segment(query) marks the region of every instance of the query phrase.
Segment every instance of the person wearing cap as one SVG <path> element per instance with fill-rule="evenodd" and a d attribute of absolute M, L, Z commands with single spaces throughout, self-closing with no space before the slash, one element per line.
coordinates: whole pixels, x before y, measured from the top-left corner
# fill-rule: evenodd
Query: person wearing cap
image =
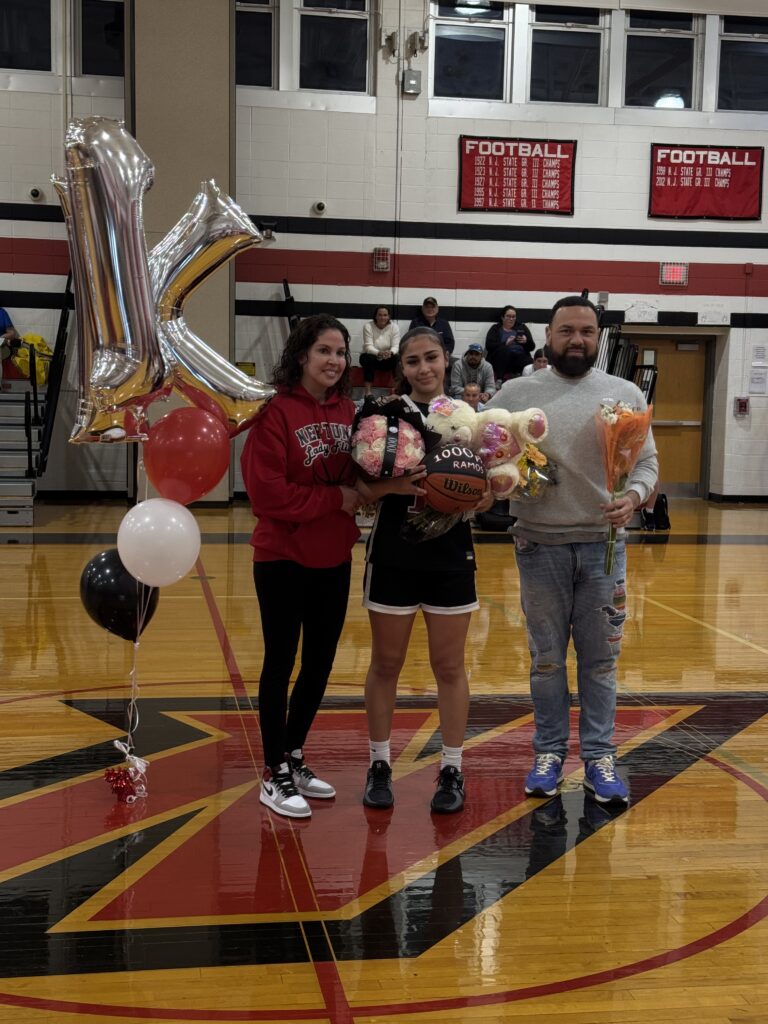
<path fill-rule="evenodd" d="M 439 317 L 439 307 L 436 297 L 429 296 L 424 299 L 420 312 L 410 321 L 409 330 L 419 327 L 429 327 L 439 335 L 448 354 L 452 354 L 455 346 L 455 341 L 451 327 L 448 321 Z"/>
<path fill-rule="evenodd" d="M 483 346 L 476 342 L 470 344 L 462 358 L 454 363 L 451 371 L 450 396 L 457 398 L 461 398 L 467 384 L 478 384 L 480 388 L 479 402 L 484 403 L 496 392 L 494 369 L 484 358 Z"/>

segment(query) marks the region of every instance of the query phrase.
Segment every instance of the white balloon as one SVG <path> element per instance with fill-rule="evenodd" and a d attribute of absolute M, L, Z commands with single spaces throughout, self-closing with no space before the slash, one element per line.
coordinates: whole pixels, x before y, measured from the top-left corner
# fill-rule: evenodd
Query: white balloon
<path fill-rule="evenodd" d="M 118 530 L 117 546 L 120 557 L 127 570 L 137 579 L 148 586 L 161 587 L 174 583 L 183 578 L 194 565 L 198 557 L 201 543 L 200 530 L 192 513 L 180 503 L 162 498 L 154 498 L 139 503 L 126 514 Z"/>

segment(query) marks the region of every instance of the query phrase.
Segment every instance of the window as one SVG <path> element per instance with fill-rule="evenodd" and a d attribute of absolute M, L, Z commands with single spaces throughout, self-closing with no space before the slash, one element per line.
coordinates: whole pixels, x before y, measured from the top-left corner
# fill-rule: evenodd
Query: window
<path fill-rule="evenodd" d="M 4 0 L 0 9 L 0 66 L 8 69 L 42 71 L 51 71 L 51 0 Z"/>
<path fill-rule="evenodd" d="M 696 20 L 693 15 L 631 10 L 629 16 L 626 51 L 625 105 L 675 109 L 692 108 L 694 104 L 694 69 L 696 56 L 695 39 Z"/>
<path fill-rule="evenodd" d="M 722 18 L 718 91 L 718 110 L 768 111 L 768 18 L 727 16 Z"/>
<path fill-rule="evenodd" d="M 496 100 L 504 100 L 508 77 L 504 70 L 512 61 L 506 57 L 509 51 L 513 9 L 493 0 L 449 0 L 436 5 L 436 22 L 434 28 L 434 68 L 433 93 L 435 97 Z"/>
<path fill-rule="evenodd" d="M 534 8 L 531 48 L 530 100 L 541 102 L 596 104 L 601 103 L 601 57 L 603 46 L 603 17 L 599 9 L 550 6 L 538 6 Z"/>
<path fill-rule="evenodd" d="M 348 92 L 368 92 L 369 44 L 367 0 L 303 0 L 300 15 L 300 49 L 299 88 Z"/>
<path fill-rule="evenodd" d="M 238 3 L 236 7 L 236 56 L 236 84 L 271 88 L 274 84 L 274 54 L 275 10 L 267 0 L 262 3 L 257 0 L 252 3 Z"/>
<path fill-rule="evenodd" d="M 124 7 L 123 0 L 81 0 L 80 19 L 81 70 L 83 75 L 89 75 L 111 77 L 124 77 Z"/>

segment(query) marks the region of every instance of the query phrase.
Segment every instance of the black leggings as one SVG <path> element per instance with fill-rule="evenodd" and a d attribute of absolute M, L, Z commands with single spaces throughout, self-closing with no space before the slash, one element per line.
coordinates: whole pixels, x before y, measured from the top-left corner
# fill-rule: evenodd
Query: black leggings
<path fill-rule="evenodd" d="M 385 371 L 393 374 L 397 360 L 394 356 L 381 360 L 371 353 L 362 353 L 360 356 L 360 365 L 363 371 L 364 382 L 373 383 L 376 371 Z"/>
<path fill-rule="evenodd" d="M 264 644 L 264 658 L 259 683 L 259 713 L 265 764 L 273 768 L 284 761 L 286 753 L 302 747 L 322 700 L 332 668 L 346 613 L 350 585 L 351 561 L 328 569 L 307 568 L 290 560 L 254 562 L 253 571 L 260 612 Z M 288 703 L 288 689 L 302 631 L 301 666 Z"/>

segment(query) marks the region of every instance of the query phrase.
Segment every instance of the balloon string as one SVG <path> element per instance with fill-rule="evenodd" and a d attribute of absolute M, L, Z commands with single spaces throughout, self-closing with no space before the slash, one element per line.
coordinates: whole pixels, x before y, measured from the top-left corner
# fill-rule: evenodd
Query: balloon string
<path fill-rule="evenodd" d="M 132 663 L 130 673 L 130 697 L 127 712 L 127 731 L 125 742 L 115 740 L 114 744 L 124 755 L 129 765 L 129 772 L 135 788 L 135 794 L 127 798 L 128 803 L 147 795 L 146 780 L 146 770 L 149 763 L 135 755 L 134 736 L 138 729 L 140 721 L 138 702 L 140 693 L 138 667 L 138 658 L 140 646 L 140 637 L 146 622 L 153 588 L 143 585 L 137 578 L 137 611 L 136 636 L 132 646 Z M 137 491 L 141 501 L 146 500 L 148 492 L 148 482 L 143 460 L 143 447 L 140 443 L 137 470 Z"/>
<path fill-rule="evenodd" d="M 139 496 L 139 501 L 146 501 L 148 497 L 148 478 L 145 467 L 143 456 L 143 442 L 138 442 L 139 446 L 138 452 L 137 475 L 137 492 Z"/>
<path fill-rule="evenodd" d="M 134 742 L 133 737 L 139 725 L 139 717 L 138 700 L 139 692 L 138 669 L 138 654 L 140 645 L 138 639 L 133 644 L 132 666 L 130 671 L 131 691 L 127 717 L 127 734 L 126 741 L 130 755 L 134 750 Z"/>
<path fill-rule="evenodd" d="M 125 741 L 114 740 L 113 744 L 123 755 L 127 763 L 127 773 L 130 780 L 130 786 L 128 794 L 121 798 L 127 803 L 132 803 L 139 799 L 147 796 L 146 774 L 149 762 L 137 756 L 134 752 L 134 745 L 133 736 L 139 725 L 138 698 L 139 694 L 138 673 L 138 656 L 139 644 L 138 639 L 133 644 L 133 661 L 130 675 L 131 681 L 131 696 L 128 708 L 127 721 L 127 733 Z M 115 785 L 111 783 L 115 792 Z"/>
<path fill-rule="evenodd" d="M 132 755 L 134 747 L 133 736 L 139 725 L 138 698 L 139 694 L 138 671 L 138 655 L 140 643 L 139 639 L 145 624 L 152 592 L 152 588 L 144 585 L 136 579 L 138 613 L 136 638 L 133 644 L 133 654 L 132 667 L 130 672 L 131 686 L 131 694 L 128 711 L 128 722 L 127 745 Z M 137 468 L 137 477 L 139 500 L 143 501 L 147 499 L 148 491 L 148 481 L 143 458 L 143 443 L 139 442 L 139 454 Z"/>

